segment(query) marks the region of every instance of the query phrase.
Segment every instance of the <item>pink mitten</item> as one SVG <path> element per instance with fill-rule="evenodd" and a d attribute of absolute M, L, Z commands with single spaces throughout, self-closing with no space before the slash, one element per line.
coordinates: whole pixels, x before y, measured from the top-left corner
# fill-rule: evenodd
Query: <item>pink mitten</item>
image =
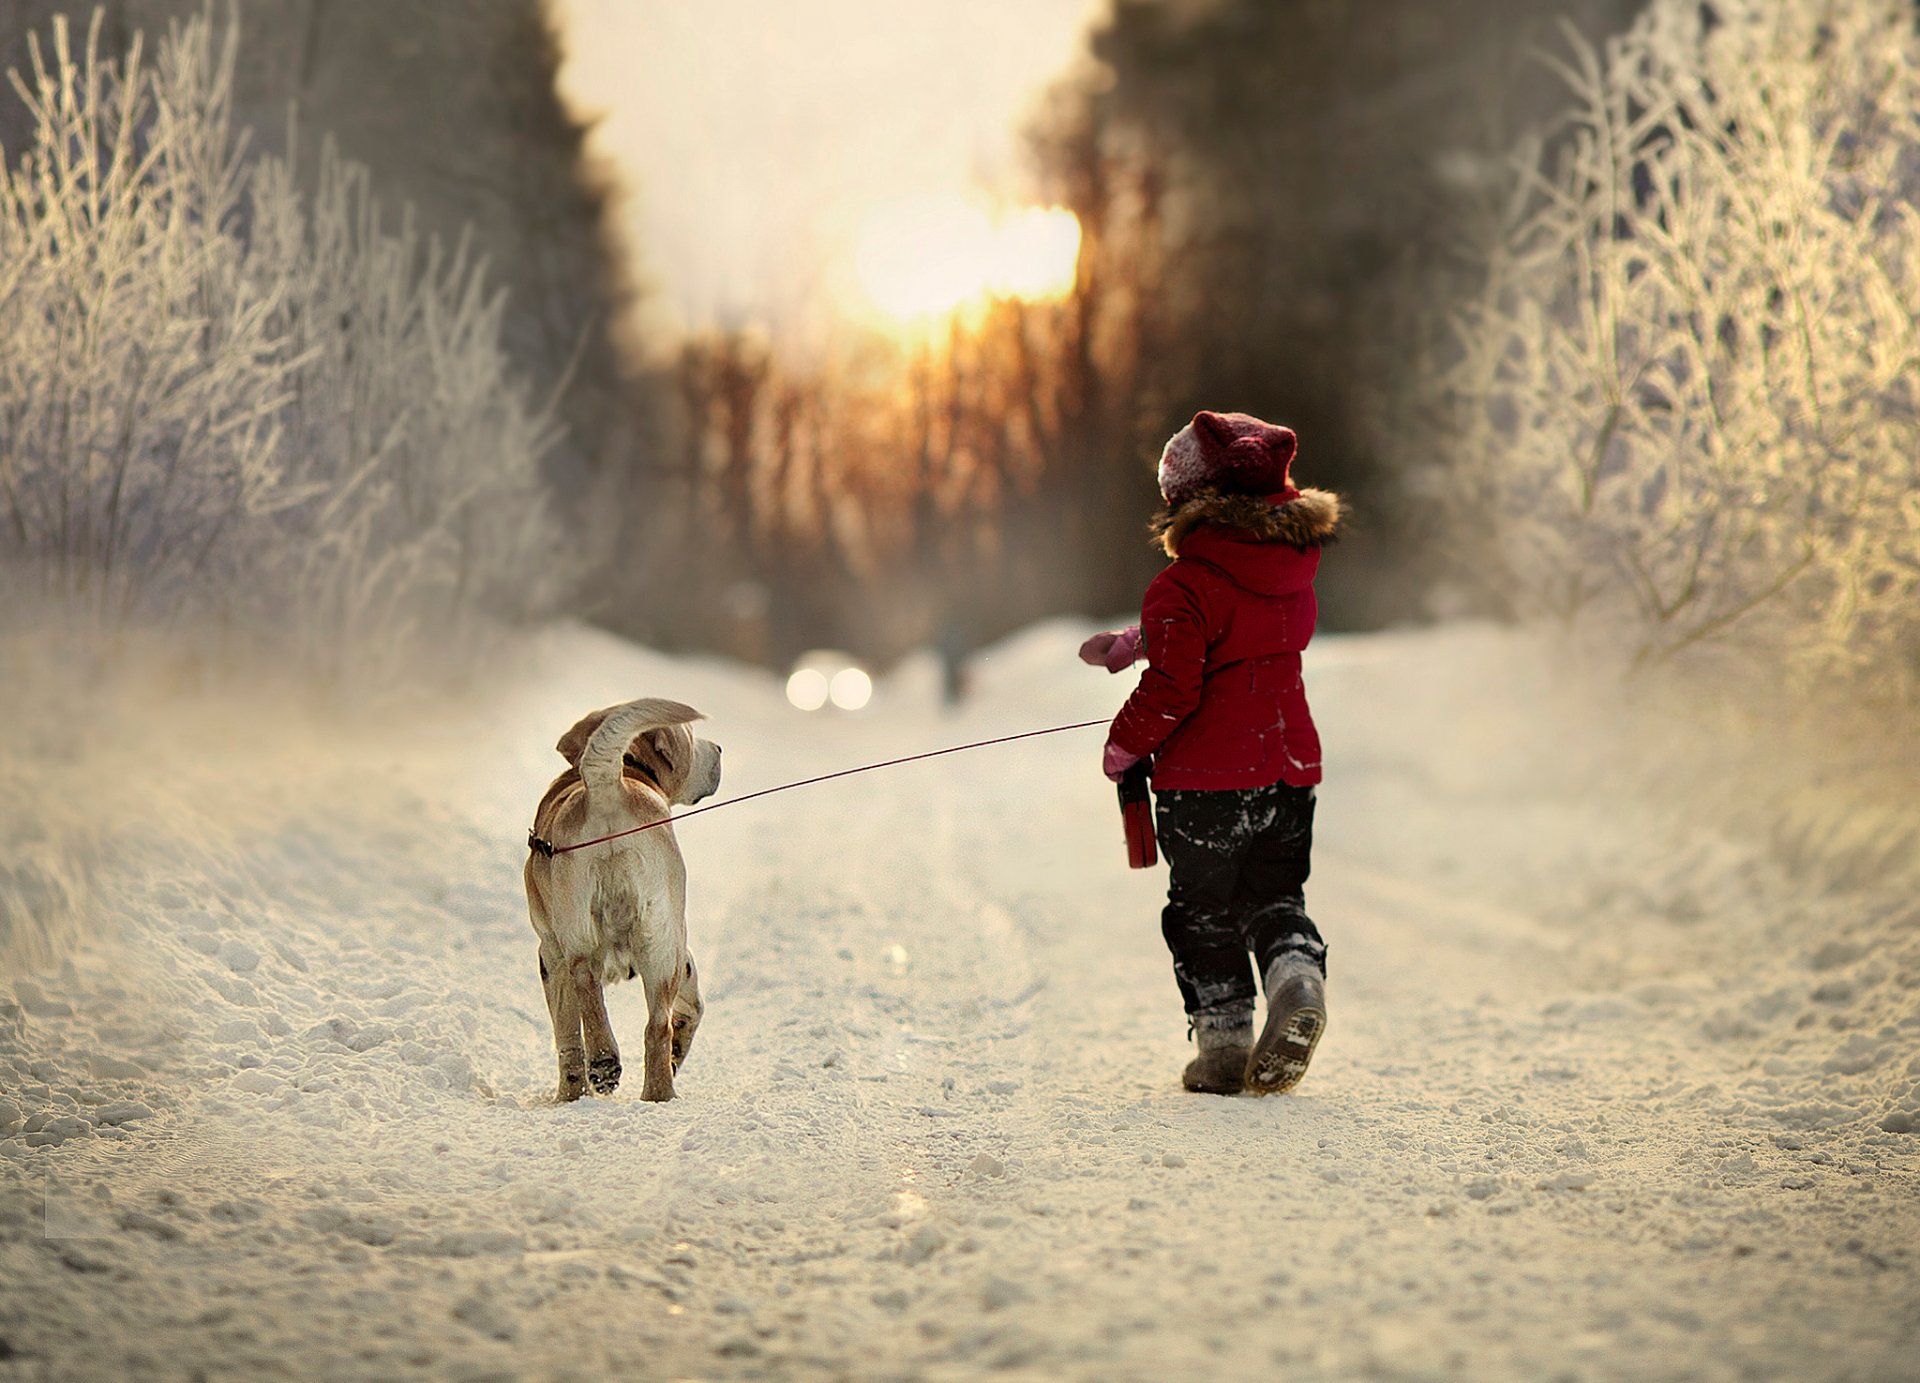
<path fill-rule="evenodd" d="M 1108 652 L 1119 637 L 1117 633 L 1103 632 L 1091 636 L 1079 647 L 1078 656 L 1083 662 L 1091 666 L 1103 666 Z"/>
<path fill-rule="evenodd" d="M 1140 762 L 1140 757 L 1130 753 L 1109 739 L 1105 746 L 1103 754 L 1103 773 L 1112 781 L 1119 782 L 1128 769 Z"/>
<path fill-rule="evenodd" d="M 1121 631 L 1095 634 L 1083 643 L 1078 654 L 1083 662 L 1095 666 L 1105 666 L 1111 673 L 1118 673 L 1132 666 L 1139 656 L 1141 641 L 1141 629 L 1136 625 Z"/>

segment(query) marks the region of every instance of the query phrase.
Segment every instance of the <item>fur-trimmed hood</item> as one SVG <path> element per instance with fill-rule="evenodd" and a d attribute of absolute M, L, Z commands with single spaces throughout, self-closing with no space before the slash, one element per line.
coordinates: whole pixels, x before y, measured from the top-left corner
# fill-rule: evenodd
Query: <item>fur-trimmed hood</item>
<path fill-rule="evenodd" d="M 1260 496 L 1205 489 L 1155 516 L 1149 529 L 1154 540 L 1170 558 L 1177 558 L 1188 537 L 1204 525 L 1226 531 L 1221 536 L 1242 542 L 1282 543 L 1301 551 L 1326 544 L 1336 539 L 1344 513 L 1342 499 L 1333 492 L 1309 488 L 1280 503 L 1277 496 Z"/>

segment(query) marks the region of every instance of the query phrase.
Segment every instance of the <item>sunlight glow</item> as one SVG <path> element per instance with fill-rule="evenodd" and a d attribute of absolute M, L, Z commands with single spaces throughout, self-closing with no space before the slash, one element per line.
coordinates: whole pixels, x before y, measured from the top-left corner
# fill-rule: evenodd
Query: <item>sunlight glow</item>
<path fill-rule="evenodd" d="M 1024 208 L 996 215 L 960 198 L 900 203 L 878 211 L 864 224 L 856 246 L 855 271 L 862 293 L 883 313 L 901 322 L 942 315 L 994 299 L 1041 301 L 1062 298 L 1073 288 L 1081 237 L 1080 225 L 1072 212 L 1061 208 Z"/>

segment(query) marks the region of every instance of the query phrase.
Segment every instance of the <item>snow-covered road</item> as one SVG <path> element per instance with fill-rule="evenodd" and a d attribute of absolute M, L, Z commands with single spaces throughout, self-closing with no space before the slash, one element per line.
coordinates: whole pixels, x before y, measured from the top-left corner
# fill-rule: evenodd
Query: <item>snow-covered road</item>
<path fill-rule="evenodd" d="M 714 813 L 681 828 L 709 1015 L 670 1106 L 619 1095 L 560 1107 L 519 878 L 520 842 L 562 729 L 589 707 L 648 693 L 693 701 L 728 752 L 724 797 L 861 761 L 1105 713 L 1125 687 L 1072 661 L 1081 629 L 1052 624 L 992 651 L 963 713 L 938 711 L 931 665 L 909 664 L 860 717 L 807 716 L 786 706 L 773 679 L 717 663 L 670 660 L 579 629 L 560 630 L 488 695 L 371 724 L 232 693 L 131 709 L 98 748 L 116 767 L 78 943 L 0 1002 L 0 1379 L 372 1378 L 1043 1379 L 1920 1377 L 1920 903 L 1893 889 L 1837 893 L 1774 855 L 1690 824 L 1685 801 L 1644 800 L 1605 747 L 1569 748 L 1543 653 L 1520 637 L 1475 628 L 1323 641 L 1309 657 L 1309 684 L 1329 747 L 1309 905 L 1331 943 L 1330 1032 L 1298 1093 L 1264 1101 L 1183 1094 L 1184 1027 L 1157 926 L 1164 871 L 1129 873 L 1093 730 L 915 765 Z M 641 996 L 616 990 L 614 1027 L 637 1050 Z"/>

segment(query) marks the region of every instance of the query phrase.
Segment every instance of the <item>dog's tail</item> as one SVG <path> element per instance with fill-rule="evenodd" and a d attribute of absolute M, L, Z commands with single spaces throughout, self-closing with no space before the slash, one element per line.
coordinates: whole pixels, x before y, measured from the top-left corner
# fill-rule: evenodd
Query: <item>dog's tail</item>
<path fill-rule="evenodd" d="M 684 724 L 704 718 L 701 713 L 682 703 L 658 698 L 642 698 L 613 707 L 589 738 L 580 758 L 579 769 L 589 795 L 606 792 L 617 786 L 623 774 L 623 756 L 633 739 L 646 731 Z"/>

